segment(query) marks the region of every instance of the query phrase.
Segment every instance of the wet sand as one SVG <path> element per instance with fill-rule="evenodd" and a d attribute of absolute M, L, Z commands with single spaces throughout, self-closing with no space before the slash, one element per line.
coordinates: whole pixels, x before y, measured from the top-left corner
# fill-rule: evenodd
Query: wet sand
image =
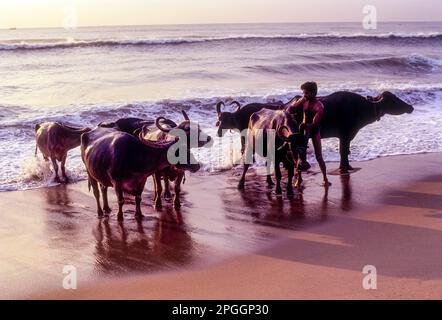
<path fill-rule="evenodd" d="M 353 164 L 361 170 L 346 176 L 329 176 L 333 185 L 325 192 L 317 168 L 305 177 L 305 189 L 291 197 L 278 197 L 266 187 L 263 177 L 249 174 L 244 192 L 239 192 L 236 188 L 240 168 L 218 174 L 198 174 L 189 176 L 183 188 L 182 209 L 176 212 L 167 201 L 161 211 L 152 209 L 152 187 L 150 181 L 144 196 L 143 219 L 140 223 L 133 219 L 134 203 L 132 199 L 126 204 L 125 222 L 116 222 L 116 200 L 112 191 L 110 199 L 113 212 L 109 219 L 96 219 L 94 199 L 85 182 L 20 192 L 0 193 L 2 216 L 0 223 L 0 298 L 70 298 L 201 299 L 220 298 L 224 299 L 365 298 L 442 298 L 442 158 L 440 153 L 390 157 Z M 376 266 L 378 274 L 377 290 L 363 290 L 362 285 L 362 268 L 368 264 Z M 78 286 L 77 290 L 63 290 L 63 265 L 72 265 L 77 268 Z M 329 163 L 329 171 L 335 170 L 337 163 Z"/>

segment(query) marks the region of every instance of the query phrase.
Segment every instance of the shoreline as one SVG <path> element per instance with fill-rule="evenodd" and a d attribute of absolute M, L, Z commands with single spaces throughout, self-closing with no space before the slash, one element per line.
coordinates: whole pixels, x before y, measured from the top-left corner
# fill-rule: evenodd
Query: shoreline
<path fill-rule="evenodd" d="M 362 169 L 348 176 L 330 176 L 332 184 L 327 194 L 320 185 L 319 169 L 314 165 L 312 174 L 305 175 L 305 189 L 291 198 L 277 197 L 266 189 L 263 176 L 248 175 L 245 193 L 235 189 L 240 169 L 205 175 L 191 175 L 183 187 L 182 208 L 178 213 L 166 201 L 163 210 L 157 211 L 151 208 L 152 192 L 143 193 L 143 220 L 139 225 L 133 218 L 133 198 L 125 206 L 125 222 L 118 225 L 115 215 L 116 202 L 114 194 L 110 190 L 110 201 L 113 212 L 109 219 L 96 219 L 94 196 L 88 193 L 85 181 L 64 186 L 0 193 L 0 204 L 6 209 L 0 227 L 2 269 L 0 277 L 3 298 L 76 299 L 85 298 L 136 299 L 224 299 L 359 298 L 442 298 L 441 258 L 442 230 L 442 152 L 416 155 L 387 157 L 352 164 Z M 361 290 L 362 259 L 379 266 L 378 290 Z M 78 267 L 78 290 L 63 290 L 61 285 L 63 277 L 62 266 L 69 264 Z M 375 244 L 380 238 L 385 242 L 381 248 Z M 333 163 L 328 163 L 329 171 L 334 169 Z M 413 253 L 415 257 L 406 257 L 406 253 Z M 147 190 L 153 190 L 149 180 Z"/>
<path fill-rule="evenodd" d="M 400 157 L 416 156 L 423 155 L 442 154 L 442 151 L 423 151 L 421 152 L 402 154 L 380 155 L 371 159 L 355 160 L 350 160 L 350 163 L 356 168 L 358 167 L 357 163 L 364 163 L 386 158 L 386 159 Z M 200 171 L 192 174 L 192 175 L 201 177 L 208 176 L 215 176 L 222 175 L 234 171 L 241 170 L 242 166 L 241 164 L 237 165 L 233 165 L 233 167 L 217 169 L 212 171 Z M 46 185 L 31 186 L 27 188 L 19 189 L 0 189 L 0 194 L 4 193 L 8 193 L 30 191 L 42 189 L 53 188 L 64 184 L 60 183 L 51 182 L 53 184 L 48 184 L 49 182 L 45 181 Z M 326 161 L 327 167 L 327 173 L 331 175 L 336 175 L 334 170 L 330 170 L 330 163 L 333 167 L 338 164 L 340 160 L 332 161 Z M 88 178 L 77 177 L 73 178 L 71 176 L 71 180 L 74 179 L 68 184 L 75 184 L 84 183 Z M 313 154 L 309 154 L 309 162 L 315 166 L 317 166 L 316 159 L 315 161 Z M 73 173 L 67 167 L 68 176 Z M 315 167 L 316 171 L 319 169 Z M 149 184 L 147 182 L 146 186 Z"/>

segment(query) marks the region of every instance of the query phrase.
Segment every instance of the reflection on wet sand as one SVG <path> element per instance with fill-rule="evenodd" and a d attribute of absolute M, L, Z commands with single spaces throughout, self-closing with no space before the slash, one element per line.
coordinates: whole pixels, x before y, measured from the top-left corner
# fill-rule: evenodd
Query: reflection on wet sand
<path fill-rule="evenodd" d="M 146 218 L 141 221 L 133 220 L 131 221 L 119 222 L 114 219 L 99 219 L 93 232 L 96 240 L 95 253 L 96 272 L 108 274 L 117 274 L 125 272 L 151 272 L 174 267 L 184 266 L 192 262 L 193 254 L 193 243 L 191 238 L 181 217 L 177 217 L 173 212 L 160 212 L 158 218 Z"/>
<path fill-rule="evenodd" d="M 93 258 L 89 262 L 93 267 L 94 273 L 103 274 L 120 274 L 130 272 L 152 272 L 186 266 L 201 258 L 200 248 L 209 243 L 216 246 L 232 246 L 234 242 L 241 248 L 241 242 L 247 243 L 243 248 L 258 245 L 268 237 L 267 232 L 255 229 L 256 224 L 265 227 L 291 229 L 297 229 L 306 225 L 326 221 L 330 214 L 349 211 L 353 208 L 350 175 L 340 177 L 340 184 L 326 189 L 315 183 L 313 177 L 307 177 L 305 188 L 296 191 L 293 196 L 276 196 L 272 189 L 268 188 L 263 177 L 255 175 L 244 191 L 237 191 L 236 186 L 236 177 L 227 177 L 227 186 L 221 189 L 222 207 L 217 216 L 214 210 L 208 214 L 206 209 L 203 210 L 204 216 L 194 215 L 202 210 L 198 208 L 200 200 L 190 197 L 184 192 L 182 197 L 185 205 L 181 210 L 175 211 L 167 201 L 161 211 L 151 209 L 149 196 L 143 204 L 144 219 L 140 222 L 133 218 L 133 208 L 128 206 L 125 222 L 118 222 L 113 213 L 109 218 L 97 219 L 90 206 L 81 206 L 83 194 L 65 185 L 44 189 L 46 208 L 46 229 L 49 245 L 67 250 L 66 260 L 72 259 L 72 251 L 86 256 L 88 246 Z M 213 222 L 219 223 L 226 233 L 213 233 Z M 90 243 L 91 224 L 95 241 Z M 128 199 L 128 203 L 132 204 L 132 199 Z M 186 219 L 192 226 L 187 226 Z"/>
<path fill-rule="evenodd" d="M 163 271 L 181 271 L 196 267 L 208 268 L 226 258 L 233 259 L 250 254 L 251 260 L 259 254 L 275 259 L 278 266 L 281 261 L 300 262 L 305 266 L 305 275 L 309 276 L 310 265 L 360 271 L 360 266 L 369 256 L 370 262 L 377 263 L 385 271 L 391 263 L 391 253 L 396 254 L 394 268 L 400 268 L 402 261 L 413 262 L 417 259 L 409 255 L 408 245 L 398 250 L 397 245 L 412 239 L 422 253 L 421 258 L 433 265 L 440 261 L 433 255 L 439 249 L 441 204 L 440 176 L 433 173 L 440 169 L 440 155 L 431 155 L 407 157 L 410 161 L 383 159 L 363 163 L 360 172 L 331 177 L 332 186 L 325 190 L 319 177 L 313 173 L 305 175 L 304 188 L 288 198 L 285 193 L 280 197 L 266 187 L 265 177 L 257 176 L 251 171 L 244 192 L 237 191 L 238 169 L 224 173 L 191 175 L 186 183 L 182 197 L 183 206 L 180 211 L 174 210 L 170 201 L 165 201 L 163 209 L 157 211 L 152 208 L 152 187 L 148 186 L 143 198 L 142 208 L 145 218 L 138 222 L 134 217 L 133 205 L 128 205 L 123 223 L 117 222 L 115 210 L 108 218 L 100 220 L 96 218 L 94 197 L 87 190 L 86 182 L 24 192 L 0 193 L 0 202 L 5 208 L 0 225 L 0 245 L 0 287 L 25 288 L 31 280 L 35 289 L 48 288 L 60 291 L 63 265 L 75 265 L 79 271 L 80 287 L 107 276 L 129 276 L 134 273 L 148 274 Z M 379 238 L 388 233 L 388 246 L 382 242 L 383 254 L 378 258 Z M 397 273 L 390 267 L 390 275 L 421 276 L 410 270 Z M 226 274 L 226 281 L 239 273 L 236 267 Z M 110 204 L 114 211 L 117 206 L 115 195 L 110 193 Z M 407 172 L 418 172 L 419 176 L 410 176 Z M 391 172 L 398 172 L 394 179 L 390 179 Z M 357 257 L 352 262 L 348 261 L 349 256 Z M 417 269 L 424 275 L 427 269 Z M 433 272 L 434 276 L 440 277 L 440 272 Z M 428 159 L 422 167 L 422 159 Z"/>
<path fill-rule="evenodd" d="M 278 197 L 272 190 L 268 188 L 264 177 L 252 173 L 253 180 L 249 182 L 243 191 L 236 190 L 235 183 L 237 179 L 235 176 L 229 179 L 229 186 L 223 194 L 225 212 L 228 218 L 242 220 L 246 217 L 250 217 L 253 223 L 281 228 L 292 229 L 300 227 L 310 223 L 323 221 L 327 220 L 328 215 L 349 211 L 353 208 L 354 204 L 352 200 L 352 188 L 350 179 L 350 175 L 340 176 L 340 185 L 336 185 L 326 188 L 315 183 L 313 177 L 307 177 L 305 185 L 301 190 L 295 190 L 295 194 L 291 196 L 284 195 Z M 265 199 L 259 195 L 265 195 Z"/>
<path fill-rule="evenodd" d="M 72 205 L 72 200 L 69 194 L 70 190 L 68 188 L 66 184 L 61 184 L 61 185 L 44 189 L 45 195 L 46 195 L 47 209 L 50 212 L 59 212 L 65 214 L 70 214 L 75 213 L 74 209 Z"/>
<path fill-rule="evenodd" d="M 63 265 L 75 265 L 85 280 L 108 275 L 129 275 L 135 273 L 152 273 L 161 271 L 180 270 L 199 265 L 206 265 L 232 255 L 255 251 L 279 237 L 279 229 L 298 229 L 310 224 L 324 222 L 333 213 L 345 212 L 353 208 L 350 177 L 340 177 L 341 184 L 335 180 L 334 185 L 327 190 L 316 182 L 314 176 L 306 177 L 304 189 L 297 192 L 292 196 L 276 196 L 273 191 L 267 188 L 264 177 L 257 176 L 248 183 L 244 192 L 237 191 L 237 177 L 230 174 L 198 176 L 190 178 L 182 195 L 183 207 L 178 211 L 173 209 L 170 201 L 165 201 L 163 209 L 157 211 L 152 208 L 152 192 L 147 192 L 143 198 L 142 209 L 145 216 L 141 221 L 134 220 L 133 199 L 128 198 L 124 222 L 117 222 L 115 210 L 117 204 L 114 194 L 110 193 L 110 205 L 114 210 L 108 218 L 96 219 L 94 197 L 87 192 L 87 184 L 83 182 L 76 184 L 62 185 L 14 194 L 30 202 L 16 205 L 16 209 L 33 214 L 21 216 L 22 227 L 15 227 L 27 237 L 33 239 L 32 250 L 25 249 L 31 246 L 25 242 L 17 251 L 28 250 L 26 256 L 21 255 L 21 265 L 31 270 L 46 268 L 44 278 L 54 279 L 54 286 L 58 286 Z M 1 256 L 14 268 L 16 256 L 7 252 Z M 4 227 L 0 237 L 21 236 L 20 232 L 14 234 Z M 12 214 L 6 217 L 11 221 L 17 217 Z M 8 224 L 17 226 L 16 221 Z"/>
<path fill-rule="evenodd" d="M 344 211 L 349 211 L 353 209 L 352 197 L 352 193 L 351 178 L 350 180 L 351 174 L 346 174 L 348 175 L 342 175 L 340 176 L 340 180 L 342 188 L 341 205 L 341 209 Z"/>

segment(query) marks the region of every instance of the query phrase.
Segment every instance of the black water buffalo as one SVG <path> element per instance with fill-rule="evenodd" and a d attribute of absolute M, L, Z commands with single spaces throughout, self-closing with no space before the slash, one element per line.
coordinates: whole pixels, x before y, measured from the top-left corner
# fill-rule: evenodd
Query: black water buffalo
<path fill-rule="evenodd" d="M 255 152 L 262 152 L 262 156 L 266 157 L 269 165 L 273 161 L 276 181 L 276 194 L 282 194 L 281 183 L 281 174 L 280 165 L 282 162 L 284 166 L 288 171 L 287 195 L 293 195 L 292 182 L 295 165 L 297 170 L 297 179 L 296 186 L 301 188 L 302 178 L 301 171 L 309 170 L 310 166 L 306 160 L 306 156 L 307 142 L 305 136 L 299 132 L 298 124 L 292 116 L 286 110 L 272 110 L 264 108 L 257 112 L 252 114 L 249 122 L 246 148 L 244 158 L 244 167 L 242 176 L 238 185 L 238 189 L 243 189 L 245 182 L 245 175 L 251 163 Z M 270 153 L 274 152 L 274 158 L 269 160 Z M 269 129 L 273 136 L 268 135 Z M 262 146 L 260 149 L 258 143 Z"/>
<path fill-rule="evenodd" d="M 140 137 L 145 140 L 158 142 L 173 141 L 177 138 L 173 135 L 170 133 L 173 129 L 182 131 L 186 136 L 187 141 L 186 144 L 187 148 L 191 149 L 193 147 L 202 147 L 211 142 L 212 138 L 201 131 L 199 124 L 193 127 L 189 118 L 186 112 L 182 110 L 184 121 L 179 124 L 179 125 L 172 121 L 163 117 L 158 117 L 155 122 L 156 127 L 155 129 L 148 125 L 143 127 Z M 169 181 L 174 181 L 174 192 L 173 207 L 178 208 L 181 206 L 179 197 L 181 189 L 181 184 L 185 176 L 185 171 L 175 166 L 171 166 L 156 172 L 154 176 L 155 195 L 154 206 L 157 208 L 162 208 L 161 197 L 162 192 L 161 179 L 164 179 L 165 189 L 165 197 L 170 197 L 170 190 Z M 191 136 L 194 134 L 190 131 L 195 130 L 194 138 L 198 141 L 191 141 Z"/>
<path fill-rule="evenodd" d="M 103 214 L 103 210 L 107 213 L 110 212 L 107 196 L 107 191 L 108 187 L 114 187 L 117 195 L 119 206 L 118 217 L 119 221 L 123 219 L 123 213 L 122 208 L 124 204 L 123 191 L 135 196 L 136 202 L 136 217 L 141 219 L 141 195 L 148 177 L 158 171 L 170 166 L 167 155 L 169 147 L 176 143 L 176 141 L 170 141 L 162 143 L 157 142 L 145 141 L 127 133 L 112 129 L 99 127 L 90 132 L 86 133 L 81 136 L 81 147 L 82 159 L 86 167 L 89 179 L 89 186 L 92 186 L 97 205 L 97 211 L 100 218 Z M 185 164 L 180 163 L 176 164 L 177 168 L 194 172 L 200 169 L 200 164 L 195 164 L 189 150 Z M 100 193 L 98 185 L 99 183 L 103 200 L 103 208 L 100 206 Z"/>
<path fill-rule="evenodd" d="M 281 101 L 273 103 L 251 103 L 246 105 L 242 107 L 240 103 L 236 101 L 232 101 L 231 105 L 236 105 L 237 109 L 233 112 L 228 112 L 220 110 L 224 106 L 224 102 L 220 102 L 216 105 L 216 109 L 218 117 L 216 125 L 218 129 L 217 133 L 218 137 L 222 137 L 225 131 L 223 130 L 235 129 L 241 132 L 248 128 L 250 118 L 252 114 L 259 111 L 264 108 L 268 109 L 275 110 L 282 108 L 283 104 Z M 241 138 L 241 153 L 243 153 L 245 148 L 245 138 L 243 135 Z"/>
<path fill-rule="evenodd" d="M 385 114 L 396 115 L 400 115 L 406 113 L 412 113 L 414 109 L 411 105 L 405 102 L 392 93 L 387 91 L 375 98 L 369 97 L 367 98 L 355 93 L 344 91 L 340 91 L 329 95 L 317 98 L 324 104 L 324 113 L 321 122 L 321 138 L 327 138 L 334 137 L 339 138 L 340 146 L 339 145 L 340 155 L 340 168 L 342 173 L 345 173 L 352 169 L 349 163 L 348 156 L 350 153 L 350 144 L 360 129 L 367 125 L 380 120 Z"/>
<path fill-rule="evenodd" d="M 155 126 L 155 120 L 145 119 L 133 117 L 127 118 L 121 118 L 113 122 L 102 122 L 98 124 L 98 127 L 107 128 L 111 128 L 134 135 L 138 136 L 139 133 L 143 127 L 150 126 Z M 169 120 L 170 119 L 163 118 L 165 124 L 170 126 L 177 125 L 173 121 Z"/>
<path fill-rule="evenodd" d="M 69 126 L 63 123 L 55 122 L 47 122 L 40 124 L 35 125 L 35 133 L 36 141 L 35 156 L 37 156 L 37 150 L 39 149 L 43 155 L 44 159 L 47 161 L 51 158 L 55 173 L 55 182 L 61 182 L 58 173 L 58 167 L 57 160 L 61 162 L 61 171 L 66 183 L 69 181 L 65 169 L 65 164 L 68 151 L 77 147 L 80 146 L 80 138 L 82 134 L 92 130 L 89 128 L 78 128 Z"/>
<path fill-rule="evenodd" d="M 98 124 L 98 127 L 107 128 L 111 128 L 124 132 L 131 134 L 136 134 L 137 132 L 136 131 L 147 125 L 154 125 L 155 121 L 132 117 L 128 118 L 121 118 L 114 122 L 102 122 Z"/>
<path fill-rule="evenodd" d="M 261 110 L 264 108 L 273 110 L 277 110 L 283 108 L 283 102 L 281 101 L 273 103 L 251 103 L 246 105 L 242 107 L 240 103 L 236 101 L 232 101 L 231 105 L 236 105 L 237 109 L 233 112 L 228 112 L 220 110 L 224 106 L 224 102 L 220 102 L 216 105 L 216 109 L 218 117 L 218 121 L 215 123 L 218 128 L 217 133 L 218 137 L 222 137 L 225 131 L 231 129 L 238 130 L 242 132 L 248 128 L 250 118 L 252 114 Z M 245 149 L 245 137 L 244 133 L 240 135 L 241 143 L 241 154 L 243 154 Z M 269 185 L 273 185 L 270 175 L 267 178 L 267 182 Z"/>

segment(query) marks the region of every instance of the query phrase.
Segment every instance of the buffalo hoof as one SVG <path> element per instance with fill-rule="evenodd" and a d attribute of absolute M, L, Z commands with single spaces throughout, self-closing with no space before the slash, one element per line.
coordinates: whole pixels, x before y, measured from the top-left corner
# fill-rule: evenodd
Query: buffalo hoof
<path fill-rule="evenodd" d="M 98 210 L 97 213 L 97 215 L 99 219 L 103 218 L 104 215 L 102 210 Z"/>
<path fill-rule="evenodd" d="M 57 175 L 54 179 L 54 182 L 59 183 L 61 183 L 61 181 L 59 177 Z"/>
<path fill-rule="evenodd" d="M 302 161 L 304 162 L 299 163 L 297 167 L 297 169 L 303 172 L 304 172 L 308 171 L 311 167 L 310 163 L 306 161 Z"/>
<path fill-rule="evenodd" d="M 123 221 L 124 220 L 123 213 L 118 213 L 117 218 L 118 221 Z"/>
<path fill-rule="evenodd" d="M 276 195 L 282 195 L 282 189 L 279 187 L 277 187 L 275 191 Z"/>
<path fill-rule="evenodd" d="M 294 195 L 294 193 L 292 188 L 288 188 L 287 191 L 287 195 L 290 196 Z"/>
<path fill-rule="evenodd" d="M 71 181 L 66 175 L 64 178 L 64 182 L 65 184 L 69 184 Z"/>
<path fill-rule="evenodd" d="M 243 190 L 245 186 L 245 183 L 242 181 L 241 180 L 238 184 L 237 188 L 240 190 Z"/>
<path fill-rule="evenodd" d="M 323 182 L 323 186 L 326 188 L 327 188 L 332 185 L 328 180 L 326 180 Z"/>
<path fill-rule="evenodd" d="M 349 173 L 350 170 L 354 170 L 354 169 L 351 165 L 347 164 L 345 165 L 340 165 L 339 169 L 341 174 L 345 174 Z"/>
<path fill-rule="evenodd" d="M 266 181 L 268 186 L 271 187 L 275 185 L 275 184 L 269 176 L 268 175 Z"/>

